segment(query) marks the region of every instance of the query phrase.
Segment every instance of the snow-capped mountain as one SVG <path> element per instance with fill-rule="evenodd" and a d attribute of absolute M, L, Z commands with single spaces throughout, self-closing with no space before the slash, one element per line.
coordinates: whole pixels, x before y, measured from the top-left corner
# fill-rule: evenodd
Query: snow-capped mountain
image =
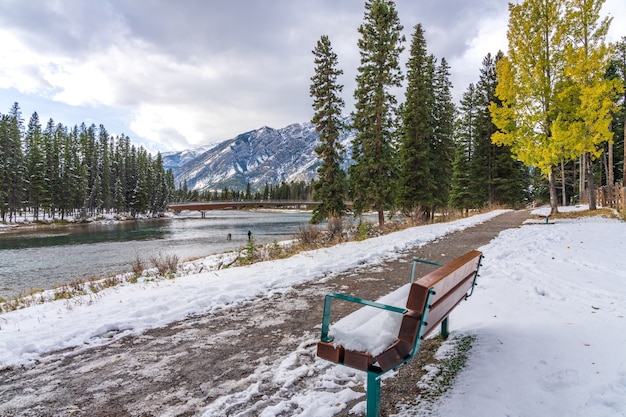
<path fill-rule="evenodd" d="M 301 181 L 309 182 L 317 176 L 317 168 L 321 164 L 314 150 L 320 143 L 318 134 L 311 123 L 290 124 L 282 129 L 274 129 L 266 126 L 256 130 L 247 132 L 213 146 L 173 153 L 163 154 L 164 166 L 173 170 L 177 186 L 186 181 L 189 190 L 214 190 L 226 187 L 233 189 L 244 190 L 249 182 L 252 189 L 260 189 L 266 184 L 278 184 L 282 182 Z M 350 164 L 349 156 L 353 131 L 344 131 L 339 139 L 346 151 L 344 167 Z"/>

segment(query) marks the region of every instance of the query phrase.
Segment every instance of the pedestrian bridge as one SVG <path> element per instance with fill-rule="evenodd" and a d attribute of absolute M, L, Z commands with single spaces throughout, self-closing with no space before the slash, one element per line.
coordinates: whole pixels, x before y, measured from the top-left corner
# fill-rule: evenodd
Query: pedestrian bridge
<path fill-rule="evenodd" d="M 216 210 L 234 209 L 245 208 L 286 208 L 309 209 L 320 204 L 320 202 L 310 201 L 282 200 L 266 200 L 262 201 L 224 201 L 202 202 L 170 203 L 167 210 L 178 212 L 185 210 L 200 211 L 204 219 L 205 211 Z M 352 203 L 345 203 L 348 210 L 352 210 Z"/>

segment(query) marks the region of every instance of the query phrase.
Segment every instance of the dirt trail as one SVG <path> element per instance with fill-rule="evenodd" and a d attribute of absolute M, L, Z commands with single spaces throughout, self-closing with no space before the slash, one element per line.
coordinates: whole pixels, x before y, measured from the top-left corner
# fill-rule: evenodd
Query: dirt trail
<path fill-rule="evenodd" d="M 311 389 L 314 383 L 315 343 L 319 337 L 324 293 L 338 291 L 369 299 L 376 299 L 408 281 L 412 259 L 421 258 L 443 263 L 469 250 L 486 244 L 502 230 L 519 226 L 529 215 L 527 211 L 512 211 L 466 230 L 453 233 L 427 245 L 401 254 L 400 258 L 378 265 L 355 269 L 323 280 L 302 285 L 231 308 L 185 319 L 162 328 L 150 330 L 138 336 L 128 336 L 100 347 L 56 352 L 43 357 L 39 363 L 0 371 L 0 416 L 198 416 L 217 399 L 221 399 L 219 415 L 255 416 L 282 397 L 288 398 L 300 389 Z M 276 382 L 272 375 L 276 365 L 293 369 L 294 381 Z M 250 398 L 248 387 L 255 383 L 256 390 Z M 285 358 L 294 353 L 296 359 L 285 363 Z M 307 373 L 300 370 L 311 368 Z"/>

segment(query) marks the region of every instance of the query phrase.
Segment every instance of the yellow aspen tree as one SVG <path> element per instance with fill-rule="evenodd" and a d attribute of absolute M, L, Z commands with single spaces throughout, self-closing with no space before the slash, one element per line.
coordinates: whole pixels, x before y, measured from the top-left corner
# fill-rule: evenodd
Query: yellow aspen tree
<path fill-rule="evenodd" d="M 561 101 L 566 104 L 553 124 L 553 134 L 556 140 L 568 152 L 572 159 L 582 157 L 586 161 L 587 173 L 587 187 L 590 210 L 596 209 L 595 186 L 593 171 L 593 161 L 601 156 L 604 142 L 612 146 L 613 136 L 610 127 L 613 115 L 618 109 L 616 101 L 622 86 L 619 80 L 607 78 L 606 74 L 612 55 L 611 47 L 605 40 L 611 21 L 608 17 L 600 19 L 600 13 L 604 0 L 568 0 L 565 17 L 568 29 L 568 41 L 566 45 L 565 86 L 560 93 Z"/>
<path fill-rule="evenodd" d="M 496 70 L 498 81 L 495 94 L 503 104 L 492 103 L 489 108 L 493 122 L 499 130 L 492 135 L 492 141 L 496 144 L 509 146 L 514 156 L 526 165 L 536 167 L 549 179 L 550 189 L 550 202 L 552 214 L 558 211 L 558 203 L 554 171 L 563 157 L 563 149 L 555 142 L 552 131 L 552 125 L 558 114 L 558 89 L 564 79 L 563 70 L 565 63 L 566 28 L 564 19 L 566 0 L 526 0 L 518 4 L 509 3 L 509 22 L 507 35 L 509 47 L 507 56 L 498 62 Z"/>

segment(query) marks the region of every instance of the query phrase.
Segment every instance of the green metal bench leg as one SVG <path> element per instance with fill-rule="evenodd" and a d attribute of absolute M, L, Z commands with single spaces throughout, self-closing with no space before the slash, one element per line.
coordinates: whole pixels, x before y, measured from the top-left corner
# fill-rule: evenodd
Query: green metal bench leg
<path fill-rule="evenodd" d="M 366 399 L 367 403 L 366 416 L 369 417 L 380 417 L 380 405 L 381 383 L 379 377 L 381 376 L 380 374 L 368 371 L 367 374 L 368 375 L 367 382 Z"/>
<path fill-rule="evenodd" d="M 449 331 L 448 322 L 449 318 L 447 317 L 442 321 L 441 326 L 441 336 L 445 339 L 447 339 L 449 335 Z"/>

